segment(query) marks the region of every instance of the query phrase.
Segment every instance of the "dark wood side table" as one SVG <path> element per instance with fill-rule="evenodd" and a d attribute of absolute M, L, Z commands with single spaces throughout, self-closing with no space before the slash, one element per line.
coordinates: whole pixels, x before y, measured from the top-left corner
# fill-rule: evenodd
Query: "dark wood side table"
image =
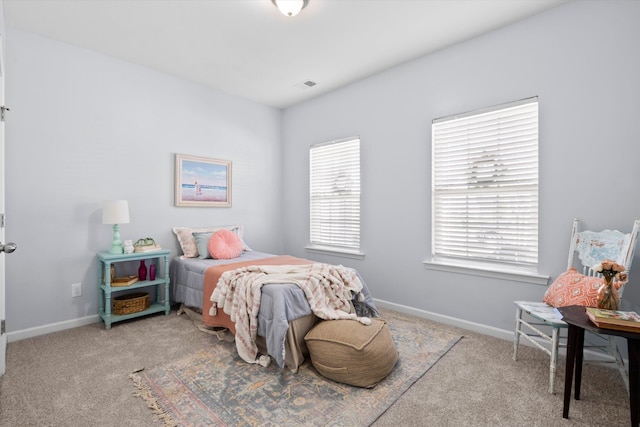
<path fill-rule="evenodd" d="M 626 338 L 628 345 L 628 364 L 631 425 L 635 427 L 639 426 L 639 417 L 638 406 L 640 402 L 640 333 L 599 328 L 589 320 L 584 307 L 580 306 L 567 306 L 558 308 L 568 326 L 568 334 L 564 398 L 563 409 L 563 418 L 568 418 L 573 376 L 575 365 L 575 389 L 574 393 L 576 401 L 580 399 L 580 391 L 582 371 L 584 336 L 585 330 L 603 334 L 619 336 Z"/>

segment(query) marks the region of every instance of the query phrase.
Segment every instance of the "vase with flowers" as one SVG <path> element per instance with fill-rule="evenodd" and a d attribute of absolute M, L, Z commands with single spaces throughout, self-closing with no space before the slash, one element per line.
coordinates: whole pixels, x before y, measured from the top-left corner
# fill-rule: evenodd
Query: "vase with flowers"
<path fill-rule="evenodd" d="M 604 280 L 597 293 L 597 307 L 602 309 L 615 310 L 619 310 L 619 289 L 626 283 L 627 279 L 626 268 L 612 260 L 606 259 L 606 260 L 592 267 L 593 271 L 597 272 L 602 274 Z"/>

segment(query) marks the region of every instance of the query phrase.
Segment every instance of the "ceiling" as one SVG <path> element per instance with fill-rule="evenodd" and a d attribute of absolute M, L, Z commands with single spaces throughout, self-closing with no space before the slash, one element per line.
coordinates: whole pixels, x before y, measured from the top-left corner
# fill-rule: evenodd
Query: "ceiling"
<path fill-rule="evenodd" d="M 262 104 L 284 108 L 344 86 L 402 63 L 509 24 L 561 4 L 564 0 L 311 0 L 308 6 L 296 17 L 286 17 L 279 12 L 269 0 L 4 0 L 5 20 L 7 25 L 168 73 Z M 315 86 L 304 85 L 308 81 L 316 82 Z"/>

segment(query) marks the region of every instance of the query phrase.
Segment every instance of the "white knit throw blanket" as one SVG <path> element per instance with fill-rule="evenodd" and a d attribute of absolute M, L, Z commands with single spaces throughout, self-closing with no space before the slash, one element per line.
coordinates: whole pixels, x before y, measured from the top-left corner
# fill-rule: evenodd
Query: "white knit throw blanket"
<path fill-rule="evenodd" d="M 268 358 L 257 359 L 257 350 L 256 339 L 258 326 L 257 321 L 260 304 L 262 285 L 270 283 L 294 283 L 303 290 L 313 313 L 321 319 L 355 319 L 366 325 L 371 323 L 371 319 L 356 317 L 351 303 L 352 295 L 357 294 L 360 301 L 364 298 L 361 292 L 363 286 L 354 270 L 343 266 L 319 263 L 304 265 L 270 265 L 242 267 L 222 274 L 211 297 L 213 304 L 210 310 L 210 315 L 214 316 L 219 308 L 229 315 L 236 328 L 236 347 L 241 358 L 250 363 L 268 364 Z"/>

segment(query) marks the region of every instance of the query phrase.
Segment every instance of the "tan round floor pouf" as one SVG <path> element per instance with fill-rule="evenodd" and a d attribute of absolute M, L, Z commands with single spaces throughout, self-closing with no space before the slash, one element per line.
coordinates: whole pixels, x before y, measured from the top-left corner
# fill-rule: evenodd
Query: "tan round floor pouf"
<path fill-rule="evenodd" d="M 326 320 L 319 323 L 306 334 L 305 339 L 313 365 L 320 374 L 334 381 L 360 387 L 373 387 L 392 372 L 398 359 L 398 353 L 396 349 L 388 326 L 384 319 L 372 318 L 372 325 L 366 326 L 355 320 Z"/>

